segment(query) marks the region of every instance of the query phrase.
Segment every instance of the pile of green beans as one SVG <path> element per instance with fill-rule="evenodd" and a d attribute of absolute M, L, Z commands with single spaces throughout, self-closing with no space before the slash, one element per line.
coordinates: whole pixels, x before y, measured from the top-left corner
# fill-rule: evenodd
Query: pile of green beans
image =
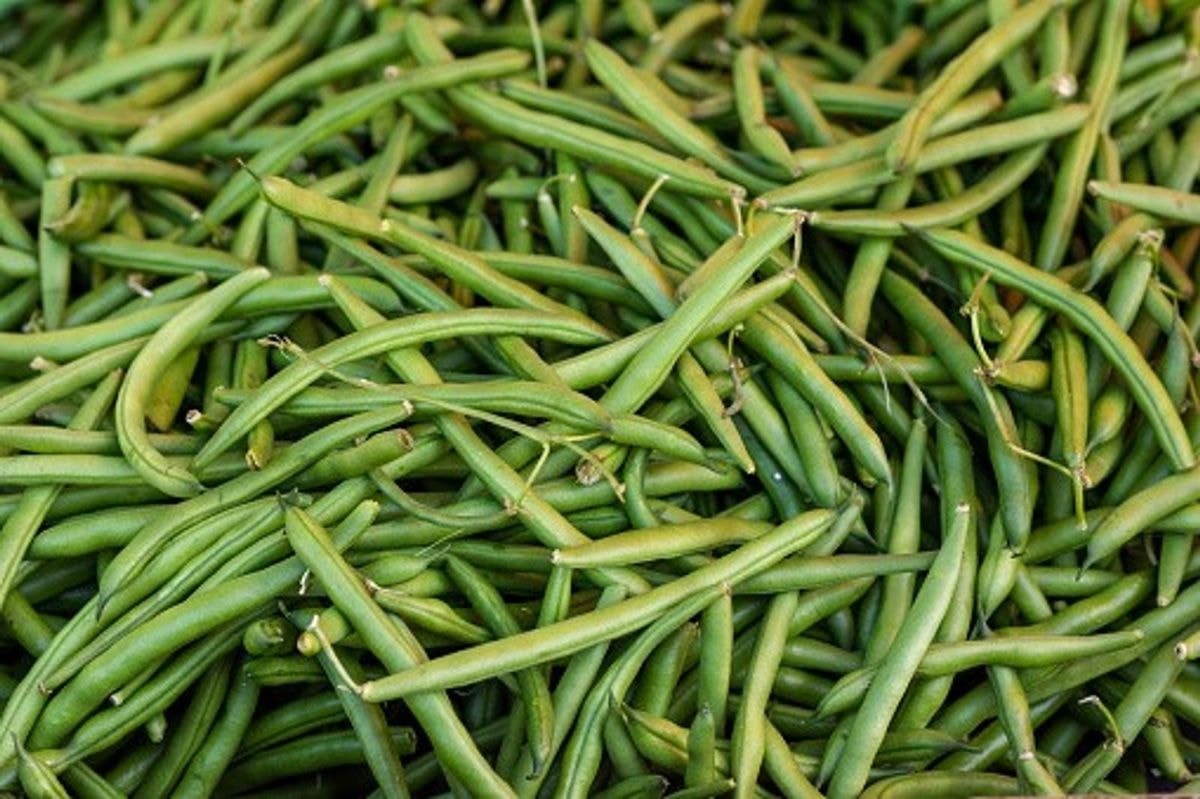
<path fill-rule="evenodd" d="M 1200 792 L 1200 359 L 1200 5 L 1194 0 L 702 0 L 0 0 L 0 794 L 39 797 L 715 797 L 858 798 Z"/>

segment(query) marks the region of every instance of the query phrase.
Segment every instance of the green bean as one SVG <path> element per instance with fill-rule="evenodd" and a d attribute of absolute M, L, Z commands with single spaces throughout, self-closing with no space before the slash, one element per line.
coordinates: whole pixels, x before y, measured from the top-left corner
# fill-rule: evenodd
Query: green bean
<path fill-rule="evenodd" d="M 595 796 L 605 799 L 627 799 L 657 797 L 664 795 L 668 781 L 660 775 L 644 774 L 623 779 L 604 791 L 597 792 Z"/>
<path fill-rule="evenodd" d="M 38 262 L 34 256 L 25 252 L 3 247 L 0 251 L 0 273 L 10 277 L 19 278 L 26 278 L 35 277 L 38 272 Z"/>
<path fill-rule="evenodd" d="M 192 304 L 174 319 L 174 323 L 154 335 L 134 359 L 122 384 L 115 411 L 118 438 L 122 451 L 139 473 L 152 485 L 172 496 L 192 496 L 200 490 L 199 482 L 189 472 L 170 465 L 152 446 L 144 427 L 143 417 L 147 395 L 155 380 L 159 379 L 166 364 L 176 359 L 203 327 L 208 325 L 237 299 L 253 286 L 266 280 L 270 274 L 265 270 L 255 269 L 231 279 L 205 297 Z"/>
<path fill-rule="evenodd" d="M 261 619 L 247 626 L 243 635 L 243 648 L 251 655 L 284 655 L 294 647 L 295 636 L 288 623 L 280 617 Z"/>
<path fill-rule="evenodd" d="M 899 481 L 891 513 L 891 519 L 883 541 L 891 558 L 896 559 L 915 552 L 919 544 L 919 500 L 927 441 L 927 427 L 922 421 L 918 420 L 912 424 L 905 446 Z M 885 577 L 874 631 L 867 643 L 864 657 L 868 663 L 875 663 L 891 648 L 899 623 L 909 613 L 915 586 L 915 577 L 907 571 Z"/>
<path fill-rule="evenodd" d="M 70 197 L 74 181 L 72 177 L 56 177 L 46 180 L 42 188 L 42 203 L 38 244 L 38 268 L 41 291 L 41 304 L 46 326 L 50 331 L 61 327 L 70 285 L 70 249 L 67 243 L 53 235 L 49 225 L 66 214 L 70 206 Z"/>
<path fill-rule="evenodd" d="M 761 191 L 770 184 L 739 166 L 721 151 L 720 147 L 707 133 L 670 107 L 658 106 L 652 110 L 652 104 L 661 97 L 654 88 L 653 79 L 649 79 L 629 65 L 614 51 L 598 40 L 590 40 L 586 47 L 588 64 L 594 74 L 629 112 L 657 131 L 679 149 L 705 163 L 719 174 L 755 191 Z"/>
<path fill-rule="evenodd" d="M 500 82 L 499 91 L 503 96 L 532 109 L 556 115 L 584 125 L 592 126 L 610 134 L 631 137 L 646 144 L 661 148 L 666 144 L 659 133 L 639 120 L 607 105 L 560 90 L 543 88 L 531 83 L 516 79 L 506 79 Z"/>
<path fill-rule="evenodd" d="M 70 795 L 61 783 L 48 764 L 39 753 L 31 753 L 27 751 L 18 743 L 18 754 L 20 758 L 20 764 L 18 771 L 21 786 L 27 795 L 35 799 L 67 799 Z"/>
<path fill-rule="evenodd" d="M 60 217 L 46 223 L 45 228 L 59 240 L 69 243 L 78 243 L 92 238 L 107 224 L 115 206 L 121 199 L 114 197 L 115 189 L 111 184 L 80 180 L 78 188 L 78 197 L 68 210 Z"/>
<path fill-rule="evenodd" d="M 1021 789 L 1016 778 L 988 773 L 972 772 L 952 772 L 932 771 L 930 772 L 888 777 L 873 784 L 861 795 L 866 799 L 880 799 L 887 797 L 898 799 L 930 795 L 949 796 L 994 795 L 1017 795 Z"/>
<path fill-rule="evenodd" d="M 907 172 L 919 174 L 973 158 L 1027 147 L 1050 138 L 1067 134 L 1079 128 L 1087 119 L 1088 107 L 1079 103 L 1043 113 L 947 136 L 929 143 Z M 871 187 L 891 182 L 891 170 L 883 158 L 877 157 L 844 166 L 827 169 L 789 185 L 763 194 L 755 201 L 765 207 L 782 206 L 796 206 L 805 207 L 830 201 L 849 189 Z"/>
<path fill-rule="evenodd" d="M 475 310 L 459 312 L 428 314 L 386 322 L 348 336 L 305 355 L 265 382 L 258 393 L 234 410 L 193 461 L 199 469 L 240 437 L 259 419 L 282 405 L 293 395 L 342 362 L 368 356 L 432 338 L 445 338 L 478 332 L 494 334 L 506 330 L 525 333 L 542 330 L 547 336 L 580 343 L 597 341 L 591 329 L 581 329 L 570 320 L 538 312 L 491 310 Z"/>
<path fill-rule="evenodd" d="M 1056 406 L 1056 418 L 1061 439 L 1060 444 L 1066 467 L 1075 475 L 1079 475 L 1083 467 L 1088 438 L 1088 415 L 1087 366 L 1082 343 L 1077 334 L 1063 326 L 1058 326 L 1051 334 L 1052 355 L 1051 370 L 1052 391 Z M 1082 491 L 1082 477 L 1076 477 L 1077 481 Z M 1078 511 L 1082 514 L 1082 503 Z"/>
<path fill-rule="evenodd" d="M 44 653 L 49 647 L 54 631 L 49 625 L 28 602 L 20 592 L 12 592 L 6 597 L 4 606 L 0 614 L 7 632 L 12 638 L 17 643 L 30 654 L 36 657 Z"/>
<path fill-rule="evenodd" d="M 1082 196 L 1082 183 L 1094 155 L 1100 132 L 1107 124 L 1119 72 L 1122 48 L 1125 41 L 1127 2 L 1104 3 L 1104 22 L 1096 56 L 1087 79 L 1091 105 L 1088 121 L 1068 142 L 1063 165 L 1056 179 L 1053 202 L 1036 251 L 1035 262 L 1042 269 L 1055 269 L 1060 266 L 1067 248 L 1069 227 L 1073 227 Z"/>
<path fill-rule="evenodd" d="M 777 400 L 781 406 L 803 467 L 809 490 L 818 506 L 833 507 L 840 498 L 841 488 L 831 446 L 826 438 L 821 421 L 811 404 L 785 380 L 773 371 L 767 373 L 767 379 Z"/>
<path fill-rule="evenodd" d="M 573 652 L 626 631 L 641 628 L 648 615 L 646 608 L 668 607 L 708 585 L 723 581 L 734 582 L 747 576 L 746 571 L 766 568 L 789 551 L 802 547 L 833 523 L 834 513 L 823 511 L 810 511 L 741 547 L 734 552 L 691 574 L 615 606 L 524 633 L 503 642 L 482 645 L 473 650 L 444 657 L 416 670 L 364 685 L 364 696 L 377 701 L 425 689 L 418 680 L 421 671 L 431 672 L 428 678 L 431 684 L 464 684 L 515 666 L 531 665 Z M 497 653 L 490 662 L 482 658 L 480 650 Z M 788 535 L 786 543 L 780 539 Z"/>
<path fill-rule="evenodd" d="M 1010 155 L 1005 163 L 957 197 L 912 208 L 889 212 L 865 210 L 827 211 L 814 211 L 809 214 L 809 222 L 816 228 L 836 232 L 872 236 L 903 236 L 908 230 L 920 230 L 931 227 L 958 225 L 976 216 L 996 204 L 1005 195 L 1026 180 L 1044 156 L 1046 144 L 1029 146 Z"/>
<path fill-rule="evenodd" d="M 221 790 L 229 790 L 233 784 L 253 789 L 275 781 L 280 777 L 324 771 L 339 766 L 359 764 L 371 757 L 370 751 L 350 732 L 338 731 L 308 736 L 256 754 L 233 765 L 221 780 Z M 409 727 L 383 727 L 379 732 L 383 736 L 380 743 L 408 755 L 415 747 L 415 735 Z M 381 786 L 382 790 L 408 795 L 399 782 Z"/>
<path fill-rule="evenodd" d="M 399 175 L 391 183 L 388 190 L 389 199 L 394 203 L 409 204 L 418 204 L 442 201 L 458 195 L 470 189 L 474 184 L 478 175 L 478 167 L 474 160 L 464 159 L 442 169 L 420 174 Z"/>
<path fill-rule="evenodd" d="M 67 767 L 63 773 L 63 781 L 83 799 L 115 799 L 126 794 L 121 792 L 107 780 L 86 764 L 77 762 Z"/>
<path fill-rule="evenodd" d="M 765 712 L 769 694 L 781 657 L 790 621 L 798 606 L 798 594 L 793 591 L 777 595 L 771 600 L 760 628 L 753 656 L 753 665 L 743 684 L 742 701 L 734 722 L 731 757 L 731 773 L 738 786 L 734 795 L 746 796 L 753 795 L 753 787 L 763 760 L 766 746 Z"/>
<path fill-rule="evenodd" d="M 100 105 L 80 103 L 47 95 L 33 97 L 30 102 L 33 108 L 50 121 L 69 130 L 98 135 L 119 136 L 130 133 L 148 121 L 153 112 L 136 109 L 114 109 Z"/>
<path fill-rule="evenodd" d="M 144 567 L 142 558 L 147 554 L 155 552 L 190 524 L 212 513 L 230 508 L 258 494 L 301 470 L 347 439 L 396 423 L 407 416 L 408 408 L 403 405 L 350 417 L 330 425 L 308 436 L 274 457 L 264 469 L 245 473 L 224 485 L 220 491 L 203 493 L 178 506 L 174 515 L 166 523 L 146 525 L 112 561 L 100 577 L 100 592 L 106 602 Z"/>
<path fill-rule="evenodd" d="M 942 62 L 950 56 L 961 51 L 976 38 L 988 29 L 990 23 L 993 29 L 1000 20 L 990 19 L 989 9 L 983 5 L 968 4 L 959 9 L 950 4 L 946 14 L 930 14 L 928 22 L 936 30 L 927 47 L 920 55 L 917 65 L 926 67 Z M 1012 57 L 1008 55 L 1001 64 L 1002 68 Z"/>
<path fill-rule="evenodd" d="M 0 328 L 7 329 L 15 327 L 28 317 L 37 304 L 40 293 L 40 281 L 31 277 L 6 292 L 6 297 L 0 300 Z"/>
<path fill-rule="evenodd" d="M 744 46 L 739 51 L 734 63 L 734 91 L 739 118 L 748 141 L 766 159 L 782 167 L 790 173 L 795 170 L 791 151 L 782 135 L 767 122 L 761 83 L 759 75 L 762 52 L 751 46 Z"/>
<path fill-rule="evenodd" d="M 607 647 L 607 643 L 601 643 L 574 656 L 569 663 L 554 691 L 552 702 L 554 710 L 554 722 L 550 753 L 547 759 L 553 761 L 555 754 L 565 742 L 570 728 L 599 672 Z M 540 788 L 547 776 L 546 770 L 534 775 L 532 771 L 532 758 L 527 749 L 520 753 L 514 772 L 518 778 L 515 787 L 519 795 L 530 796 Z M 598 602 L 598 606 L 608 606 L 624 597 L 619 589 L 604 591 Z"/>
<path fill-rule="evenodd" d="M 0 460 L 0 473 L 7 484 L 15 486 L 35 486 L 44 481 L 82 485 L 128 487 L 145 485 L 144 479 L 124 458 L 93 455 L 27 455 Z M 244 466 L 231 459 L 225 459 L 211 467 L 204 474 L 210 478 L 225 479 L 243 470 Z M 187 460 L 178 458 L 163 458 L 164 462 L 173 469 L 182 468 Z"/>
<path fill-rule="evenodd" d="M 245 340 L 237 344 L 232 368 L 234 384 L 242 387 L 257 388 L 265 378 L 267 373 L 267 350 L 251 340 Z M 274 430 L 269 422 L 263 421 L 256 426 L 247 439 L 246 462 L 251 469 L 261 468 L 269 460 L 274 444 Z"/>
<path fill-rule="evenodd" d="M 701 617 L 699 651 L 697 700 L 702 707 L 708 707 L 712 714 L 714 731 L 718 736 L 725 730 L 726 722 L 734 640 L 733 608 L 731 595 L 727 591 L 706 607 Z"/>
<path fill-rule="evenodd" d="M 4 193 L 0 192 L 0 239 L 11 247 L 27 253 L 34 251 L 36 245 L 33 238 L 25 228 L 17 217 L 8 198 Z"/>
<path fill-rule="evenodd" d="M 1053 678 L 1048 678 L 1048 672 L 1034 672 L 1026 686 L 1031 700 L 1036 702 L 1046 697 L 1059 693 L 1064 685 L 1073 686 L 1120 667 L 1153 649 L 1181 629 L 1187 623 L 1177 614 L 1186 613 L 1187 601 L 1195 601 L 1184 592 L 1173 606 L 1150 611 L 1138 619 L 1136 627 L 1147 635 L 1141 643 L 1096 662 L 1088 661 L 1078 662 L 1053 670 Z M 979 703 L 964 699 L 959 701 L 966 713 L 977 714 L 982 710 L 986 718 L 992 711 L 988 703 Z M 1052 681 L 1054 686 L 1053 691 L 1048 687 Z M 1163 665 L 1168 664 L 1168 659 L 1163 659 Z M 949 723 L 942 729 L 950 729 Z"/>
<path fill-rule="evenodd" d="M 302 697 L 278 706 L 256 717 L 244 735 L 239 750 L 239 755 L 249 754 L 290 739 L 312 730 L 338 723 L 344 716 L 341 701 L 335 692 L 330 691 Z"/>
<path fill-rule="evenodd" d="M 657 73 L 670 60 L 674 51 L 699 30 L 720 20 L 724 14 L 717 4 L 708 2 L 689 4 L 678 11 L 667 22 L 660 26 L 657 37 L 643 55 L 640 65 L 650 71 Z"/>
<path fill-rule="evenodd" d="M 937 470 L 941 480 L 940 513 L 943 535 L 952 528 L 956 506 L 962 502 L 973 505 L 976 501 L 974 478 L 967 465 L 972 457 L 961 427 L 948 422 L 935 436 Z M 935 636 L 935 645 L 966 640 L 973 612 L 972 602 L 976 589 L 977 541 L 968 535 L 964 553 L 964 561 L 950 606 Z M 898 729 L 924 728 L 943 704 L 951 689 L 952 677 L 925 679 L 913 688 L 908 699 L 899 712 L 896 725 Z"/>
<path fill-rule="evenodd" d="M 606 717 L 612 696 L 623 697 L 641 665 L 656 646 L 688 618 L 703 610 L 714 598 L 713 591 L 703 591 L 674 607 L 651 625 L 612 665 L 589 691 L 580 712 L 580 720 L 564 754 L 563 772 L 559 780 L 558 795 L 575 796 L 586 794 L 599 766 L 600 732 Z"/>
<path fill-rule="evenodd" d="M 401 747 L 407 743 L 410 750 L 413 746 L 411 731 L 399 741 L 388 726 L 387 719 L 378 707 L 367 704 L 351 693 L 340 691 L 338 695 L 345 713 L 350 720 L 363 758 L 372 772 L 384 796 L 390 799 L 406 799 L 409 795 L 404 772 L 399 760 Z M 321 664 L 332 681 L 338 675 L 331 654 L 321 653 Z M 260 759 L 276 765 L 284 753 L 278 748 L 259 754 Z M 245 768 L 236 778 L 239 785 L 246 785 L 247 772 L 253 773 L 251 768 L 239 763 L 238 768 Z M 322 737 L 314 748 L 321 752 L 335 741 Z M 278 774 L 276 768 L 269 772 L 273 780 Z M 312 759 L 306 765 L 311 767 Z M 228 779 L 235 779 L 234 773 Z M 361 669 L 353 669 L 361 674 Z"/>
<path fill-rule="evenodd" d="M 506 498 L 508 502 L 521 502 L 534 528 L 546 543 L 558 545 L 586 540 L 556 512 L 536 495 L 527 491 L 524 480 L 479 440 L 465 423 L 454 416 L 438 416 L 442 431 L 451 440 L 458 451 L 479 467 L 480 473 L 488 476 L 488 486 L 497 496 Z M 432 368 L 412 358 L 399 359 L 399 354 L 392 354 L 392 367 L 405 377 L 418 379 L 422 382 L 437 382 L 441 379 Z M 344 297 L 341 304 L 366 324 L 372 321 L 370 316 L 346 303 Z M 627 575 L 620 578 L 639 590 L 644 585 L 639 578 L 631 581 Z"/>
<path fill-rule="evenodd" d="M 361 72 L 402 56 L 405 51 L 405 39 L 393 30 L 385 30 L 329 52 L 297 69 L 273 84 L 256 98 L 231 121 L 230 128 L 235 134 L 243 132 L 270 110 L 282 102 L 331 80 Z"/>
<path fill-rule="evenodd" d="M 871 302 L 885 263 L 892 249 L 890 239 L 871 239 L 860 245 L 849 274 L 843 296 L 843 311 L 848 326 L 859 335 L 867 333 Z M 914 184 L 914 177 L 904 177 L 884 188 L 879 199 L 879 208 L 883 211 L 897 210 L 906 204 Z"/>
<path fill-rule="evenodd" d="M 685 784 L 691 786 L 700 785 L 711 781 L 715 774 L 715 733 L 712 712 L 702 704 L 688 732 L 688 758 L 685 773 Z"/>
<path fill-rule="evenodd" d="M 894 124 L 870 134 L 817 147 L 802 148 L 794 152 L 795 160 L 804 172 L 816 172 L 826 169 L 847 165 L 882 154 L 892 139 Z M 1002 105 L 1002 99 L 995 90 L 985 90 L 968 96 L 953 106 L 937 120 L 931 129 L 931 135 L 942 135 L 955 132 L 989 115 Z"/>
<path fill-rule="evenodd" d="M 251 175 L 268 176 L 276 173 L 307 148 L 370 117 L 376 109 L 411 92 L 424 91 L 475 79 L 497 76 L 520 68 L 528 60 L 523 54 L 501 51 L 493 54 L 465 60 L 448 67 L 419 68 L 390 82 L 364 87 L 341 98 L 339 102 L 325 107 L 321 113 L 309 116 L 292 137 L 260 152 L 247 162 L 247 169 L 233 176 L 212 201 L 199 222 L 185 237 L 185 242 L 194 243 L 206 237 L 210 228 L 222 222 L 249 202 L 255 190 L 255 178 Z"/>
<path fill-rule="evenodd" d="M 888 166 L 897 171 L 906 171 L 911 168 L 925 143 L 934 119 L 940 115 L 974 83 L 1036 31 L 1055 6 L 1054 0 L 1036 0 L 1008 16 L 1005 20 L 980 36 L 944 68 L 937 78 L 923 90 L 912 107 L 903 116 L 894 141 L 889 147 L 886 155 Z"/>
<path fill-rule="evenodd" d="M 0 667 L 0 790 L 19 790 L 23 749 L 74 794 L 162 793 L 296 795 L 712 795 L 853 796 L 1145 790 L 1187 782 L 1200 689 L 1187 658 L 1197 645 L 1194 463 L 1200 429 L 1188 392 L 1200 314 L 1191 274 L 1200 244 L 1189 205 L 1200 160 L 1194 17 L 1147 0 L 834 5 L 810 19 L 747 2 L 448 3 L 433 11 L 321 1 L 101 0 L 95 14 L 0 0 L 0 74 L 0 484 L 0 542 L 1 634 L 17 658 Z M 394 724 L 411 710 L 427 748 Z"/>
<path fill-rule="evenodd" d="M 92 716 L 77 729 L 64 752 L 66 765 L 107 747 L 156 716 L 207 668 L 217 659 L 236 646 L 236 629 L 226 628 L 206 640 L 192 647 L 169 665 L 158 680 L 150 682 L 123 706 L 99 712 Z"/>
<path fill-rule="evenodd" d="M 335 552 L 324 530 L 302 511 L 290 507 L 287 513 L 288 540 L 326 587 L 334 589 L 333 598 L 375 652 L 382 656 L 388 669 L 409 670 L 425 659 L 418 644 L 406 632 L 395 626 L 372 601 L 349 567 Z M 408 698 L 407 703 L 430 739 L 447 769 L 465 784 L 490 795 L 511 796 L 513 792 L 490 768 L 458 720 L 445 694 L 432 693 Z M 360 694 L 365 700 L 374 701 L 363 690 Z"/>
<path fill-rule="evenodd" d="M 978 359 L 958 333 L 938 311 L 934 305 L 921 297 L 905 280 L 886 272 L 880 284 L 884 294 L 909 323 L 920 329 L 958 382 L 968 393 L 981 414 L 988 441 L 989 456 L 998 482 L 1009 499 L 1002 509 L 1005 533 L 1011 545 L 1022 547 L 1029 534 L 1031 497 L 1029 493 L 1027 466 L 1011 449 L 1013 422 L 1002 398 L 987 396 L 987 389 L 981 386 L 975 375 Z"/>
<path fill-rule="evenodd" d="M 198 36 L 182 40 L 172 41 L 137 49 L 75 73 L 45 88 L 43 92 L 46 96 L 77 101 L 91 98 L 123 84 L 162 70 L 206 62 L 221 48 L 231 46 L 235 52 L 246 48 L 257 39 L 253 36 L 238 36 L 229 41 L 223 37 Z"/>
<path fill-rule="evenodd" d="M 699 633 L 699 624 L 689 623 L 683 625 L 670 637 L 659 645 L 647 660 L 631 700 L 630 704 L 646 713 L 662 716 L 670 711 L 672 698 L 675 694 L 684 671 L 692 655 Z"/>
<path fill-rule="evenodd" d="M 736 522 L 732 520 L 707 520 L 648 528 L 607 537 L 600 541 L 556 551 L 550 556 L 553 563 L 570 568 L 585 568 L 600 565 L 622 565 L 672 557 L 752 540 L 772 529 L 772 525 L 762 522 Z"/>
<path fill-rule="evenodd" d="M 591 298 L 607 300 L 640 311 L 646 308 L 644 301 L 624 281 L 607 270 L 571 263 L 553 256 L 499 251 L 479 253 L 485 262 L 505 276 L 541 285 L 567 288 Z M 422 263 L 415 263 L 416 268 L 422 268 Z"/>
<path fill-rule="evenodd" d="M 182 774 L 176 790 L 179 796 L 207 796 L 214 792 L 216 779 L 232 758 L 249 723 L 259 697 L 259 685 L 239 670 L 234 676 L 226 701 L 223 714 L 213 726 L 211 733 L 195 753 L 186 771 Z"/>
<path fill-rule="evenodd" d="M 251 264 L 244 260 L 216 250 L 184 246 L 167 242 L 134 240 L 115 234 L 102 234 L 79 246 L 78 252 L 101 263 L 119 267 L 164 274 L 188 274 L 200 272 L 219 279 L 231 277 L 251 268 Z"/>
<path fill-rule="evenodd" d="M 1093 180 L 1087 186 L 1089 192 L 1110 201 L 1120 203 L 1157 216 L 1197 224 L 1200 219 L 1200 200 L 1197 196 L 1173 189 L 1132 183 L 1108 183 L 1103 181 Z"/>
<path fill-rule="evenodd" d="M 1181 670 L 1183 662 L 1173 645 L 1168 644 L 1154 654 L 1114 711 L 1115 726 L 1114 733 L 1118 742 L 1132 740 L 1142 728 L 1161 701 L 1167 689 Z M 1063 785 L 1069 790 L 1090 790 L 1113 769 L 1120 758 L 1120 747 L 1102 746 L 1095 749 L 1075 764 L 1063 777 Z"/>
<path fill-rule="evenodd" d="M 536 669 L 527 669 L 517 673 L 516 677 L 523 704 L 527 746 L 531 754 L 533 775 L 540 773 L 545 766 L 551 747 L 553 716 L 552 700 L 544 675 Z M 517 635 L 522 631 L 499 595 L 472 566 L 450 555 L 446 560 L 448 574 L 498 638 Z"/>
<path fill-rule="evenodd" d="M 799 339 L 773 321 L 758 317 L 746 321 L 745 333 L 748 343 L 774 366 L 836 432 L 852 453 L 856 460 L 871 477 L 884 483 L 891 483 L 891 472 L 878 437 L 844 395 L 824 374 Z"/>
<path fill-rule="evenodd" d="M 40 559 L 65 558 L 90 553 L 112 546 L 117 546 L 131 539 L 142 526 L 161 510 L 161 506 L 150 505 L 145 507 L 125 508 L 78 515 L 56 525 L 45 527 L 31 543 L 28 553 L 31 558 Z"/>
<path fill-rule="evenodd" d="M 1116 508 L 1099 523 L 1087 543 L 1087 556 L 1085 560 L 1085 567 L 1093 565 L 1108 557 L 1140 531 L 1164 516 L 1192 503 L 1193 483 L 1198 479 L 1195 468 L 1164 478 L 1153 486 L 1132 496 Z"/>
<path fill-rule="evenodd" d="M 749 236 L 729 260 L 710 261 L 712 275 L 678 307 L 651 342 L 634 356 L 602 398 L 600 403 L 611 411 L 631 411 L 640 406 L 667 376 L 664 367 L 674 363 L 704 323 L 740 282 L 759 266 L 764 258 L 793 232 L 794 221 L 786 217 L 775 217 L 762 230 Z"/>
<path fill-rule="evenodd" d="M 957 581 L 966 537 L 970 529 L 971 512 L 968 506 L 960 505 L 956 510 L 955 522 L 930 570 L 930 574 L 918 593 L 910 614 L 904 620 L 893 644 L 881 664 L 879 673 L 864 697 L 862 709 L 854 716 L 847 739 L 831 778 L 829 796 L 852 796 L 858 794 L 867 781 L 870 763 L 881 742 L 887 726 L 922 656 L 932 639 L 949 603 L 952 585 Z"/>
<path fill-rule="evenodd" d="M 229 76 L 228 82 L 211 86 L 194 96 L 178 110 L 152 119 L 125 142 L 125 151 L 134 155 L 152 155 L 167 152 L 184 139 L 201 133 L 234 114 L 238 107 L 273 84 L 284 74 L 290 71 L 306 53 L 307 47 L 301 43 L 296 43 L 273 56 L 251 70 Z"/>
<path fill-rule="evenodd" d="M 717 178 L 704 170 L 635 142 L 624 141 L 610 134 L 545 114 L 530 111 L 474 87 L 465 87 L 447 91 L 453 103 L 489 127 L 497 127 L 509 135 L 517 134 L 524 143 L 554 147 L 580 159 L 614 162 L 621 164 L 652 180 L 663 174 L 668 174 L 679 188 L 706 196 L 723 197 L 736 193 L 737 185 Z M 428 64 L 444 62 L 448 55 L 428 28 L 427 21 L 414 15 L 408 26 L 409 44 L 419 61 Z"/>
<path fill-rule="evenodd" d="M 915 26 L 906 26 L 888 46 L 877 51 L 863 65 L 853 77 L 853 83 L 878 86 L 886 84 L 925 41 L 925 30 Z"/>
<path fill-rule="evenodd" d="M 325 683 L 325 677 L 318 663 L 311 659 L 294 656 L 264 656 L 255 658 L 247 662 L 244 668 L 244 673 L 249 680 L 261 687 L 287 686 L 310 683 Z"/>
<path fill-rule="evenodd" d="M 18 568 L 46 513 L 61 489 L 61 485 L 48 483 L 29 488 L 22 495 L 12 514 L 6 519 L 0 533 L 0 607 L 4 606 L 6 599 L 14 587 Z M 121 374 L 113 372 L 99 384 L 72 418 L 68 428 L 73 431 L 83 431 L 97 427 L 108 411 L 115 397 Z"/>
<path fill-rule="evenodd" d="M 48 177 L 100 181 L 119 181 L 170 189 L 206 198 L 215 192 L 215 188 L 206 176 L 196 170 L 155 159 L 129 155 L 78 154 L 57 156 L 47 163 Z"/>
<path fill-rule="evenodd" d="M 161 755 L 148 770 L 139 786 L 136 795 L 143 797 L 167 793 L 172 789 L 214 723 L 229 686 L 232 663 L 230 658 L 226 658 L 201 678 L 179 723 L 177 731 L 172 734 Z"/>
<path fill-rule="evenodd" d="M 1152 712 L 1148 721 L 1141 732 L 1155 764 L 1168 778 L 1180 783 L 1186 782 L 1192 778 L 1191 772 L 1184 759 L 1178 739 L 1178 727 L 1174 716 L 1162 707 Z"/>
<path fill-rule="evenodd" d="M 46 166 L 41 155 L 18 128 L 4 119 L 0 119 L 0 141 L 4 146 L 4 160 L 21 178 L 24 183 L 34 189 L 41 189 L 45 178 Z"/>
<path fill-rule="evenodd" d="M 961 264 L 989 272 L 997 281 L 1029 293 L 1041 304 L 1064 315 L 1082 332 L 1089 336 L 1130 386 L 1134 398 L 1145 414 L 1164 449 L 1179 468 L 1189 468 L 1194 460 L 1179 418 L 1159 379 L 1148 367 L 1128 336 L 1118 329 L 1095 301 L 1064 286 L 1053 278 L 1040 273 L 1032 267 L 987 245 L 982 245 L 960 234 L 940 230 L 924 234 L 927 240 L 941 253 Z"/>
<path fill-rule="evenodd" d="M 533 309 L 556 313 L 582 322 L 586 317 L 531 290 L 525 285 L 495 273 L 485 262 L 466 250 L 440 242 L 414 229 L 377 218 L 368 213 L 300 189 L 279 178 L 266 178 L 262 184 L 264 193 L 270 202 L 301 218 L 316 219 L 345 229 L 404 246 L 430 259 L 442 272 L 503 306 Z M 593 322 L 591 326 L 599 332 L 604 330 Z"/>
<path fill-rule="evenodd" d="M 127 633 L 137 644 L 109 648 L 88 663 L 52 701 L 42 718 L 42 730 L 47 737 L 54 738 L 80 709 L 95 703 L 114 688 L 184 640 L 202 635 L 230 620 L 255 609 L 280 590 L 296 581 L 303 570 L 298 562 L 285 560 L 258 572 L 252 571 L 226 583 L 195 594 L 188 600 L 149 620 Z M 354 529 L 342 530 L 342 546 L 348 546 L 350 537 L 360 532 L 367 525 L 361 524 Z M 368 503 L 366 511 L 378 511 L 374 503 Z M 119 659 L 120 668 L 104 664 Z"/>
<path fill-rule="evenodd" d="M 448 407 L 458 406 L 522 416 L 535 416 L 558 420 L 580 430 L 605 431 L 611 429 L 611 421 L 603 409 L 583 395 L 557 387 L 526 381 L 506 380 L 429 386 L 387 386 L 304 389 L 281 407 L 281 412 L 295 416 L 320 418 L 379 408 L 400 401 L 413 402 L 417 415 L 446 411 Z M 225 389 L 217 392 L 220 402 L 239 407 L 253 395 L 249 389 Z"/>

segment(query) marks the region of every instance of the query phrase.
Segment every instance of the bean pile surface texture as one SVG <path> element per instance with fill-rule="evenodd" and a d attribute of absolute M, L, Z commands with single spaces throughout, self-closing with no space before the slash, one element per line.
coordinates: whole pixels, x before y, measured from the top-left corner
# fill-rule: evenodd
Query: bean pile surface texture
<path fill-rule="evenodd" d="M 1200 193 L 1200 4 L 1194 0 L 572 0 L 0 0 L 0 796 L 163 797 L 919 798 L 1200 791 L 1200 390 Z"/>

